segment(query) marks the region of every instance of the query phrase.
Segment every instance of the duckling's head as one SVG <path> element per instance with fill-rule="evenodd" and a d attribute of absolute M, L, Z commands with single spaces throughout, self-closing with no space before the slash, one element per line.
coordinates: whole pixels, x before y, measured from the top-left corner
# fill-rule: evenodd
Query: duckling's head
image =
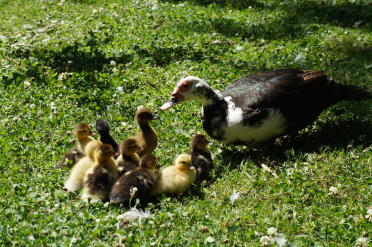
<path fill-rule="evenodd" d="M 108 123 L 105 119 L 100 119 L 96 120 L 96 126 L 97 132 L 101 134 L 102 136 L 102 134 L 106 134 L 110 132 L 110 129 Z"/>
<path fill-rule="evenodd" d="M 203 151 L 206 150 L 209 143 L 205 135 L 201 134 L 194 135 L 191 141 L 190 146 L 191 150 L 199 150 Z"/>
<path fill-rule="evenodd" d="M 152 112 L 152 111 L 147 108 L 143 107 L 140 107 L 136 112 L 136 121 L 139 123 L 148 123 L 150 121 L 155 120 L 160 118 Z"/>
<path fill-rule="evenodd" d="M 138 143 L 138 141 L 136 139 L 132 138 L 128 138 L 128 139 L 121 143 L 120 148 L 121 153 L 128 155 L 131 155 L 138 152 L 142 151 L 142 149 Z"/>
<path fill-rule="evenodd" d="M 98 146 L 95 151 L 95 155 L 94 155 L 96 160 L 101 161 L 105 161 L 112 157 L 115 153 L 111 145 L 107 144 L 102 144 Z"/>
<path fill-rule="evenodd" d="M 150 169 L 156 169 L 157 161 L 156 157 L 152 154 L 147 154 L 143 156 L 140 162 L 140 166 L 143 167 Z"/>
<path fill-rule="evenodd" d="M 92 136 L 92 131 L 90 127 L 87 123 L 81 123 L 75 127 L 74 132 L 75 137 L 77 137 L 79 139 L 83 139 L 89 137 L 91 134 Z"/>
<path fill-rule="evenodd" d="M 179 81 L 173 91 L 171 99 L 162 106 L 161 106 L 160 110 L 166 110 L 182 102 L 186 101 L 190 101 L 197 100 L 201 101 L 203 105 L 209 104 L 217 97 L 216 94 L 210 86 L 203 80 L 197 77 L 193 76 L 186 76 Z"/>
<path fill-rule="evenodd" d="M 191 160 L 191 156 L 187 154 L 182 154 L 178 156 L 175 161 L 175 165 L 178 170 L 189 170 L 192 162 Z"/>

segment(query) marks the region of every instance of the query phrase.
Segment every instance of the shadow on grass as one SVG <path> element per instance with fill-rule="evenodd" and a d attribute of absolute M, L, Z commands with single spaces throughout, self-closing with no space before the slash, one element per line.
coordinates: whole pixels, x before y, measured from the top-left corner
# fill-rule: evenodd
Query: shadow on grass
<path fill-rule="evenodd" d="M 254 0 L 186 0 L 186 1 L 196 5 L 203 6 L 207 6 L 213 4 L 220 7 L 230 7 L 238 9 L 243 9 L 251 7 L 262 7 L 266 6 L 264 4 Z M 185 2 L 185 0 L 161 0 L 164 2 L 172 2 L 176 4 L 179 4 Z"/>
<path fill-rule="evenodd" d="M 372 4 L 362 4 L 347 2 L 336 4 L 328 4 L 320 1 L 295 3 L 281 3 L 278 1 L 270 5 L 266 5 L 253 1 L 213 0 L 198 1 L 194 0 L 188 0 L 190 3 L 204 6 L 213 4 L 221 8 L 228 7 L 234 7 L 238 9 L 242 9 L 250 7 L 259 8 L 263 10 L 278 10 L 281 14 L 273 18 L 263 18 L 262 21 L 254 23 L 246 22 L 223 17 L 211 19 L 212 26 L 215 31 L 227 37 L 239 37 L 243 39 L 264 39 L 268 40 L 283 39 L 296 39 L 306 35 L 315 31 L 319 28 L 318 24 L 325 24 L 342 27 L 372 30 L 372 26 L 369 20 L 372 19 Z M 191 26 L 185 24 L 185 27 L 198 32 L 207 32 L 201 23 Z M 182 1 L 170 1 L 173 2 L 184 2 Z"/>

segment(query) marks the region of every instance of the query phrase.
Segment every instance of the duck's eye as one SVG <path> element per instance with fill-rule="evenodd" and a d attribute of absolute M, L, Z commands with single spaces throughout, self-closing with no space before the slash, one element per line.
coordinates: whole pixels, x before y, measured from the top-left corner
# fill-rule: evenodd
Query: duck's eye
<path fill-rule="evenodd" d="M 188 87 L 189 89 L 190 84 L 183 84 L 183 88 L 187 89 Z"/>

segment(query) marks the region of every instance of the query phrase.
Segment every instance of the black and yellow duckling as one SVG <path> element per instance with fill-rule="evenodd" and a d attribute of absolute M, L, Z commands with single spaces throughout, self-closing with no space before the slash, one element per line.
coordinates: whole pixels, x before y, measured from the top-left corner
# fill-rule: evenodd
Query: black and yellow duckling
<path fill-rule="evenodd" d="M 157 160 L 155 156 L 151 154 L 147 154 L 141 159 L 140 166 L 131 171 L 128 172 L 120 177 L 115 183 L 111 190 L 110 195 L 110 202 L 114 204 L 120 204 L 124 206 L 130 206 L 134 204 L 137 199 L 142 203 L 146 203 L 151 199 L 153 186 L 157 176 L 156 169 L 157 164 Z"/>
<path fill-rule="evenodd" d="M 187 154 L 181 154 L 175 159 L 174 165 L 166 167 L 160 170 L 156 181 L 154 185 L 153 192 L 154 195 L 164 194 L 171 195 L 176 195 L 185 192 L 188 187 L 195 181 L 196 175 L 196 171 L 194 167 L 191 167 L 191 155 Z"/>
<path fill-rule="evenodd" d="M 88 144 L 92 141 L 96 139 L 90 136 L 92 135 L 92 131 L 90 127 L 87 123 L 80 123 L 80 124 L 76 126 L 73 132 L 74 136 L 78 139 L 76 144 L 69 152 L 65 153 L 63 157 L 58 161 L 57 166 L 58 167 L 68 166 L 72 166 L 76 164 L 81 158 L 85 156 L 85 149 Z"/>
<path fill-rule="evenodd" d="M 190 143 L 190 153 L 192 161 L 192 166 L 195 167 L 196 171 L 196 178 L 195 182 L 200 183 L 204 181 L 207 181 L 210 177 L 211 170 L 213 169 L 213 164 L 212 160 L 211 155 L 207 147 L 209 143 L 205 135 L 201 134 L 196 134 L 192 139 Z"/>
<path fill-rule="evenodd" d="M 85 200 L 94 202 L 107 199 L 109 195 L 111 188 L 118 176 L 118 169 L 115 160 L 112 158 L 115 153 L 111 145 L 107 144 L 102 144 L 97 147 L 93 152 L 94 162 L 92 166 L 86 171 L 84 178 L 82 198 Z"/>
<path fill-rule="evenodd" d="M 156 131 L 149 125 L 149 122 L 153 120 L 159 119 L 160 118 L 156 115 L 150 110 L 146 108 L 139 108 L 136 113 L 135 119 L 140 129 L 140 132 L 136 135 L 132 137 L 130 137 L 136 139 L 143 150 L 139 151 L 138 153 L 140 157 L 144 156 L 146 154 L 150 154 L 154 151 L 157 146 L 158 142 L 158 139 Z"/>
<path fill-rule="evenodd" d="M 138 167 L 140 163 L 140 156 L 136 153 L 142 150 L 142 149 L 136 139 L 132 138 L 129 138 L 120 144 L 120 150 L 121 154 L 117 160 L 117 163 L 119 171 L 119 176 L 120 176 L 131 170 L 132 170 Z"/>

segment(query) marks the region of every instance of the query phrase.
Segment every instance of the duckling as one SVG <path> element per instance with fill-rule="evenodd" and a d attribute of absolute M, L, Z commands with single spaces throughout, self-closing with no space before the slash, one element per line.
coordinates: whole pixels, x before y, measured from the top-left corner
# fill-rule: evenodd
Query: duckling
<path fill-rule="evenodd" d="M 139 156 L 141 157 L 145 155 L 146 154 L 151 154 L 157 146 L 158 140 L 156 131 L 149 125 L 149 122 L 153 120 L 159 119 L 160 118 L 156 115 L 150 110 L 146 108 L 139 108 L 136 113 L 135 119 L 140 129 L 140 133 L 139 133 L 131 138 L 136 139 L 143 150 L 138 152 Z"/>
<path fill-rule="evenodd" d="M 136 139 L 132 138 L 128 138 L 128 139 L 121 143 L 120 148 L 121 154 L 117 160 L 118 170 L 119 168 L 119 174 L 120 176 L 131 170 L 132 170 L 138 167 L 140 163 L 140 156 L 136 153 L 142 150 L 142 149 L 139 145 Z"/>
<path fill-rule="evenodd" d="M 85 200 L 94 202 L 107 199 L 111 188 L 118 176 L 118 169 L 115 160 L 112 158 L 115 153 L 111 145 L 107 144 L 102 144 L 97 147 L 93 152 L 94 162 L 92 166 L 87 170 L 84 177 L 82 198 Z"/>
<path fill-rule="evenodd" d="M 173 195 L 180 194 L 186 191 L 187 188 L 195 181 L 196 177 L 196 171 L 194 167 L 191 167 L 191 155 L 185 154 L 181 154 L 175 159 L 174 165 L 166 167 L 160 170 L 159 174 L 154 186 L 153 193 L 154 195 L 165 194 Z"/>
<path fill-rule="evenodd" d="M 72 166 L 76 164 L 81 158 L 85 156 L 85 149 L 88 144 L 92 141 L 96 139 L 90 136 L 92 135 L 92 131 L 90 127 L 87 123 L 80 123 L 80 124 L 76 126 L 73 132 L 75 137 L 77 138 L 77 142 L 75 146 L 60 159 L 57 164 L 57 167 L 61 167 L 70 165 Z"/>
<path fill-rule="evenodd" d="M 89 157 L 85 156 L 86 157 L 81 158 L 73 167 L 70 174 L 68 178 L 65 182 L 64 186 L 69 192 L 73 192 L 77 191 L 82 188 L 83 184 L 83 180 L 86 172 L 94 163 Z"/>
<path fill-rule="evenodd" d="M 190 143 L 190 150 L 191 148 L 190 154 L 192 158 L 192 166 L 195 167 L 196 171 L 196 183 L 200 183 L 209 179 L 210 173 L 213 168 L 213 164 L 212 160 L 211 155 L 207 147 L 209 143 L 205 135 L 201 134 L 198 134 L 193 137 L 191 142 Z"/>
<path fill-rule="evenodd" d="M 135 203 L 138 198 L 141 203 L 146 203 L 151 199 L 153 186 L 157 176 L 156 170 L 157 160 L 155 156 L 151 154 L 146 154 L 141 160 L 140 167 L 134 169 L 121 176 L 115 183 L 111 190 L 110 195 L 110 203 L 117 204 L 121 204 L 126 206 L 130 204 Z"/>
<path fill-rule="evenodd" d="M 110 128 L 107 121 L 103 119 L 98 119 L 96 122 L 96 129 L 97 131 L 100 135 L 100 140 L 102 143 L 111 145 L 115 152 L 118 153 L 119 151 L 119 146 L 118 144 L 111 135 L 110 132 Z M 115 153 L 114 158 L 116 158 L 116 154 Z"/>

